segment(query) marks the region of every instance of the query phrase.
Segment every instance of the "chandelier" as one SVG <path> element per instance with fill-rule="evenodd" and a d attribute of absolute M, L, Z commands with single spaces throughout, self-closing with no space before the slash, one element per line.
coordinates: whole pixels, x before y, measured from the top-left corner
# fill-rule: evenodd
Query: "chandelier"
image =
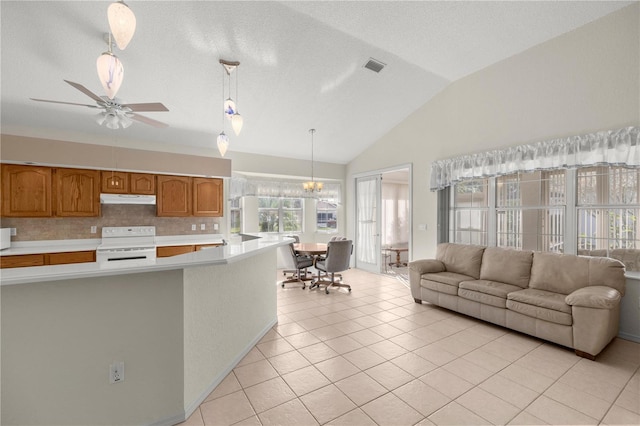
<path fill-rule="evenodd" d="M 303 187 L 306 192 L 321 192 L 323 188 L 323 182 L 314 182 L 314 176 L 313 172 L 314 168 L 313 144 L 314 134 L 317 131 L 314 129 L 310 129 L 309 131 L 311 135 L 311 180 L 303 183 Z"/>

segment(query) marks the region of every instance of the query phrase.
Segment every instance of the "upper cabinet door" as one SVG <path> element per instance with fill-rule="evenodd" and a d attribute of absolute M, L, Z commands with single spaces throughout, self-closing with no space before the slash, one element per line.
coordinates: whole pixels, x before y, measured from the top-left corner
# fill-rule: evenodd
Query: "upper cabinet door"
<path fill-rule="evenodd" d="M 55 169 L 56 201 L 56 216 L 88 217 L 100 215 L 100 172 L 96 170 L 72 169 Z"/>
<path fill-rule="evenodd" d="M 157 175 L 157 216 L 174 217 L 178 217 L 191 216 L 192 211 L 191 178 L 182 176 L 175 176 Z"/>
<path fill-rule="evenodd" d="M 130 194 L 156 195 L 155 178 L 155 174 L 130 173 Z"/>
<path fill-rule="evenodd" d="M 129 173 L 125 172 L 109 171 L 101 171 L 101 192 L 106 193 L 127 194 L 129 191 Z"/>
<path fill-rule="evenodd" d="M 2 164 L 2 215 L 8 217 L 52 217 L 52 169 L 47 167 L 42 167 Z"/>
<path fill-rule="evenodd" d="M 223 180 L 214 178 L 192 178 L 193 184 L 193 216 L 223 217 Z"/>

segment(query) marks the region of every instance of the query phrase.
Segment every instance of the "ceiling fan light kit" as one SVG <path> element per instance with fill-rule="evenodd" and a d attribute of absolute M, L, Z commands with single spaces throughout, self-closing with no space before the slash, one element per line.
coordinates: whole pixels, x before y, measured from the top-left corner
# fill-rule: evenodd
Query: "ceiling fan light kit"
<path fill-rule="evenodd" d="M 132 10 L 121 0 L 111 4 L 108 8 L 108 20 L 111 32 L 115 39 L 117 45 L 120 50 L 124 50 L 131 40 L 135 32 L 136 26 L 136 18 Z"/>

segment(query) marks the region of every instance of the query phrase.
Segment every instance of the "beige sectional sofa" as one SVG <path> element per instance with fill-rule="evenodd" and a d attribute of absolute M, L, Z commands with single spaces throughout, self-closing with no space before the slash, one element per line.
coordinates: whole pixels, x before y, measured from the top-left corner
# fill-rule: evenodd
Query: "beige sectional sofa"
<path fill-rule="evenodd" d="M 570 255 L 448 243 L 438 244 L 436 259 L 417 260 L 409 264 L 412 296 L 417 303 L 427 302 L 575 349 L 576 354 L 592 359 L 618 334 L 620 301 L 625 289 L 624 265 L 615 259 Z"/>

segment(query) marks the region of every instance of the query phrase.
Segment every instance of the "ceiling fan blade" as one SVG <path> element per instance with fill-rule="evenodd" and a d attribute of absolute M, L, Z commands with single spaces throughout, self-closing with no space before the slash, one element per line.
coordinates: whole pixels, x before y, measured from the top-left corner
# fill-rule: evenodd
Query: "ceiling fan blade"
<path fill-rule="evenodd" d="M 161 103 L 157 102 L 158 103 L 140 103 L 126 104 L 122 104 L 122 107 L 126 107 L 131 109 L 132 111 L 143 112 L 170 111 Z"/>
<path fill-rule="evenodd" d="M 82 92 L 96 101 L 104 103 L 106 101 L 105 100 L 101 98 L 82 85 L 77 83 L 72 82 L 67 80 L 64 80 L 64 81 L 78 90 Z"/>
<path fill-rule="evenodd" d="M 75 103 L 58 101 L 41 99 L 31 98 L 30 97 L 31 100 L 41 102 L 55 103 L 62 104 L 72 105 L 83 106 L 91 108 L 99 108 L 98 106 L 94 105 Z"/>
<path fill-rule="evenodd" d="M 133 113 L 129 114 L 128 114 L 131 118 L 137 121 L 159 128 L 164 128 L 169 127 L 169 125 L 165 123 L 137 114 Z"/>

